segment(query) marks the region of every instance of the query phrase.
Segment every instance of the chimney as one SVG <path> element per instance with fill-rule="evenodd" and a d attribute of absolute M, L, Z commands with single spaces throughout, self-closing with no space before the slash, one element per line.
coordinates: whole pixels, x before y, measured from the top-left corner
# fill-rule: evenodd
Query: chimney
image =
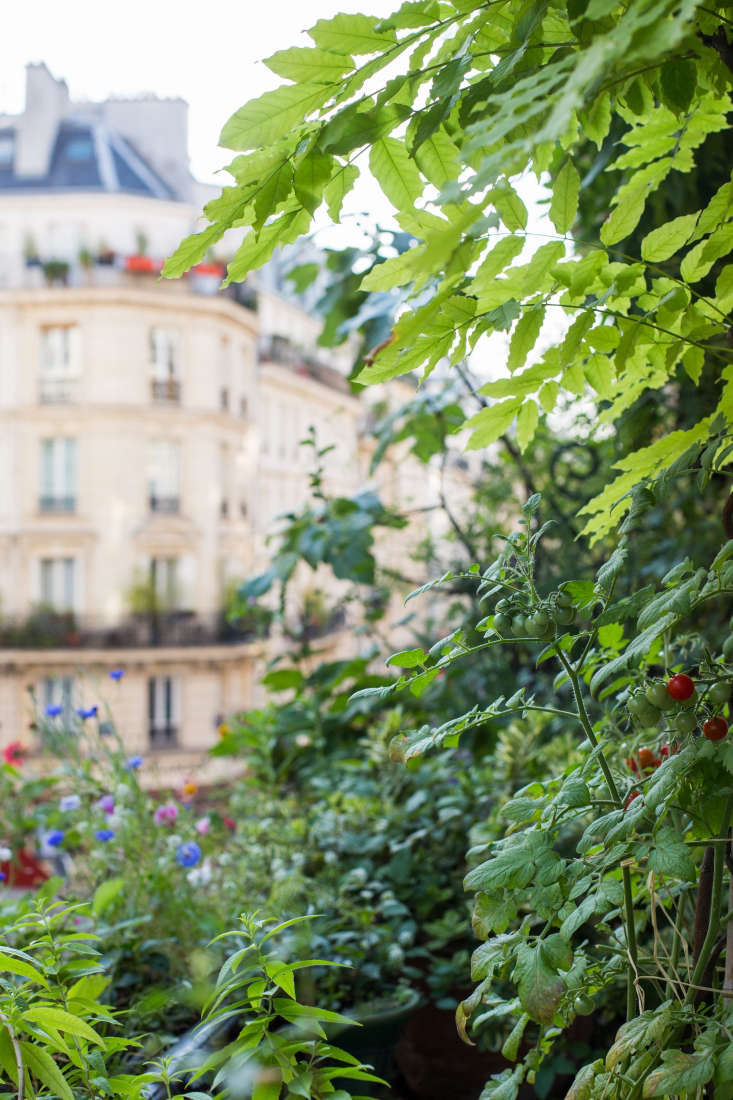
<path fill-rule="evenodd" d="M 180 98 L 161 99 L 152 95 L 133 99 L 108 99 L 102 104 L 103 118 L 111 130 L 116 131 L 129 141 L 181 200 L 193 201 L 193 182 L 189 167 L 188 148 L 188 103 Z"/>
<path fill-rule="evenodd" d="M 24 113 L 20 116 L 17 128 L 16 145 L 15 172 L 19 177 L 42 178 L 47 174 L 59 123 L 68 112 L 69 104 L 69 93 L 65 81 L 55 79 L 44 63 L 29 63 L 26 67 L 26 100 Z"/>

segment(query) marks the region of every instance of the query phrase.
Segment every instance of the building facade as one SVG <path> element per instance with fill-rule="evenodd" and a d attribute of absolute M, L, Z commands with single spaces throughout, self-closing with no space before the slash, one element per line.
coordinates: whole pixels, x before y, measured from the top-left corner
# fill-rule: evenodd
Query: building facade
<path fill-rule="evenodd" d="M 260 621 L 229 625 L 224 612 L 231 586 L 267 563 L 267 535 L 277 514 L 298 506 L 305 497 L 312 460 L 297 445 L 313 424 L 320 444 L 336 443 L 339 457 L 328 459 L 334 490 L 351 493 L 360 485 L 359 428 L 364 411 L 343 380 L 349 353 L 317 350 L 318 322 L 263 284 L 255 305 L 248 287 L 219 292 L 222 270 L 211 262 L 176 282 L 159 280 L 160 262 L 196 224 L 205 190 L 190 177 L 186 152 L 185 103 L 152 99 L 77 105 L 42 64 L 27 69 L 27 105 L 22 116 L 0 118 L 0 744 L 19 739 L 32 749 L 42 748 L 31 729 L 34 707 L 84 707 L 111 698 L 116 722 L 130 750 L 159 757 L 168 774 L 196 770 L 225 713 L 254 703 L 258 679 L 273 645 Z M 106 677 L 117 666 L 126 670 L 118 685 Z"/>

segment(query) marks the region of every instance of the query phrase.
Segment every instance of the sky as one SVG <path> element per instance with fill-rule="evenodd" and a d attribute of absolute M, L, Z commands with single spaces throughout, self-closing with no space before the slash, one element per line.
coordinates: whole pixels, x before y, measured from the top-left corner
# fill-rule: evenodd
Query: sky
<path fill-rule="evenodd" d="M 194 175 L 209 182 L 226 182 L 214 173 L 232 159 L 230 154 L 216 147 L 223 123 L 240 105 L 281 82 L 260 61 L 279 49 L 298 44 L 313 44 L 302 32 L 318 20 L 342 11 L 366 11 L 385 16 L 397 7 L 400 0 L 207 0 L 193 4 L 184 0 L 128 0 L 122 5 L 91 0 L 33 0 L 24 4 L 14 4 L 12 16 L 5 20 L 0 41 L 0 113 L 22 111 L 24 96 L 24 67 L 28 61 L 44 61 L 54 76 L 67 81 L 72 99 L 103 99 L 111 95 L 133 96 L 150 91 L 162 96 L 180 96 L 189 102 L 190 150 Z"/>

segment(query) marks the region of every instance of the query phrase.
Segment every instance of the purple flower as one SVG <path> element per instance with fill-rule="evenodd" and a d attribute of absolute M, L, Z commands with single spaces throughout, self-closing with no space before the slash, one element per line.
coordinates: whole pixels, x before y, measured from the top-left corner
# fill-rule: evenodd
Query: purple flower
<path fill-rule="evenodd" d="M 164 824 L 168 823 L 173 824 L 176 822 L 178 815 L 178 809 L 176 805 L 172 803 L 168 803 L 157 807 L 153 814 L 154 820 L 156 824 Z"/>
<path fill-rule="evenodd" d="M 139 768 L 143 763 L 143 757 L 139 755 L 133 755 L 127 759 L 125 766 L 127 770 L 133 770 Z"/>
<path fill-rule="evenodd" d="M 96 838 L 102 842 L 107 842 L 113 839 L 115 835 L 115 831 L 111 829 L 100 829 L 95 832 Z"/>
<path fill-rule="evenodd" d="M 65 837 L 64 831 L 56 829 L 48 833 L 45 839 L 47 845 L 54 847 L 61 845 Z"/>
<path fill-rule="evenodd" d="M 178 848 L 176 854 L 176 861 L 183 867 L 194 867 L 201 859 L 202 854 L 201 849 L 196 842 L 191 841 L 181 844 Z"/>
<path fill-rule="evenodd" d="M 54 704 L 52 705 L 48 705 L 45 709 L 45 714 L 49 717 L 56 717 L 61 715 L 63 709 L 61 705 Z"/>
<path fill-rule="evenodd" d="M 120 668 L 117 668 L 109 671 L 109 678 L 115 681 L 119 682 L 124 675 L 124 669 Z"/>
<path fill-rule="evenodd" d="M 105 794 L 98 799 L 97 807 L 107 814 L 113 814 L 115 807 L 115 800 L 113 794 Z"/>
<path fill-rule="evenodd" d="M 94 705 L 89 708 L 80 708 L 76 710 L 77 715 L 83 720 L 96 717 L 98 712 L 98 705 Z"/>

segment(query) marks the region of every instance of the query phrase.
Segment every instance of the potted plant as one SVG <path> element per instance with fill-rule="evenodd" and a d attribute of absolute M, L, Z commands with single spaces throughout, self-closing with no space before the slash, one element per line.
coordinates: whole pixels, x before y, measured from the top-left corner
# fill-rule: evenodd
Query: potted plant
<path fill-rule="evenodd" d="M 70 265 L 67 261 L 56 259 L 51 259 L 42 262 L 42 270 L 48 286 L 56 286 L 54 285 L 66 286 L 68 282 L 69 269 Z"/>
<path fill-rule="evenodd" d="M 97 266 L 106 267 L 114 266 L 116 261 L 116 252 L 112 249 L 104 242 L 100 242 L 97 252 L 96 259 Z"/>

